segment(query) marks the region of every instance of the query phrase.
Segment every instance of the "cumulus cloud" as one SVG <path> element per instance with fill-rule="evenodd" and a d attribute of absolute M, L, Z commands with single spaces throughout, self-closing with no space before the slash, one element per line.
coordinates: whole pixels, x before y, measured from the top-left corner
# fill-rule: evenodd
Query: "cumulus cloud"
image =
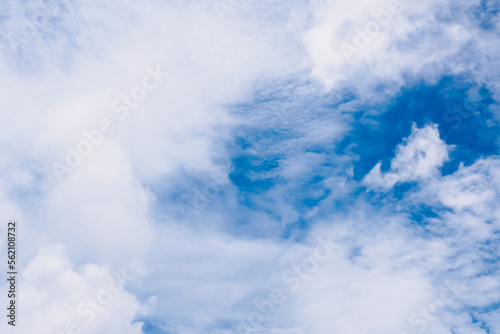
<path fill-rule="evenodd" d="M 78 331 L 88 333 L 103 333 L 117 331 L 133 334 L 142 333 L 142 324 L 134 319 L 145 310 L 133 294 L 126 291 L 126 287 L 131 280 L 136 279 L 137 274 L 133 267 L 127 268 L 113 272 L 109 267 L 88 263 L 77 268 L 68 257 L 62 244 L 57 244 L 40 248 L 36 255 L 28 264 L 22 272 L 18 286 L 20 291 L 18 302 L 21 308 L 15 329 L 24 333 L 36 331 L 42 333 L 69 333 Z M 30 320 L 22 322 L 21 317 Z"/>
<path fill-rule="evenodd" d="M 386 172 L 381 172 L 381 162 L 376 165 L 364 179 L 364 183 L 370 187 L 392 188 L 396 183 L 418 181 L 428 179 L 436 176 L 440 167 L 448 160 L 448 154 L 450 149 L 445 142 L 440 139 L 438 130 L 436 125 L 428 125 L 421 129 L 416 128 L 413 124 L 412 133 L 403 144 L 398 145 L 395 156 L 391 161 L 391 168 Z"/>

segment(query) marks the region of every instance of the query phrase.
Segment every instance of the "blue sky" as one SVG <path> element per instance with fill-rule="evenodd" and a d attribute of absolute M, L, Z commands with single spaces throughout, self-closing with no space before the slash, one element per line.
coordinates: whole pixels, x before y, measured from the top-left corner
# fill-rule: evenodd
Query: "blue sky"
<path fill-rule="evenodd" d="M 499 264 L 500 168 L 499 3 L 490 0 L 354 1 L 321 0 L 265 1 L 216 0 L 200 1 L 49 1 L 2 1 L 0 20 L 0 105 L 0 211 L 4 221 L 14 218 L 20 222 L 19 325 L 14 329 L 2 324 L 2 333 L 59 333 L 189 334 L 194 333 L 351 334 L 492 334 L 500 332 L 500 269 Z M 5 237 L 1 237 L 0 255 L 5 257 Z M 2 295 L 8 285 L 0 283 Z"/>

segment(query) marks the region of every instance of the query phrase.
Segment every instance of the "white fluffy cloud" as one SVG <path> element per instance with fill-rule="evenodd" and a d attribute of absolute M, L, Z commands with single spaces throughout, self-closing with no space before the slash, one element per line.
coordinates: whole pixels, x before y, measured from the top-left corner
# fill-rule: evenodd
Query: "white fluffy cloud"
<path fill-rule="evenodd" d="M 47 333 L 73 333 L 77 332 L 97 334 L 113 332 L 117 331 L 130 334 L 137 334 L 142 333 L 142 323 L 135 322 L 136 316 L 147 311 L 146 307 L 141 305 L 137 300 L 134 295 L 126 291 L 126 286 L 133 280 L 138 278 L 133 266 L 114 272 L 104 265 L 86 264 L 76 268 L 66 255 L 64 247 L 60 244 L 40 248 L 38 253 L 28 264 L 19 277 L 18 287 L 19 291 L 17 310 L 18 318 L 16 328 L 8 328 L 9 332 L 18 332 L 27 333 L 32 332 Z"/>
<path fill-rule="evenodd" d="M 405 143 L 398 145 L 394 159 L 391 160 L 391 167 L 389 171 L 385 172 L 381 172 L 381 163 L 377 164 L 364 179 L 364 183 L 370 187 L 392 188 L 396 183 L 405 182 L 418 181 L 428 179 L 437 176 L 438 170 L 448 159 L 449 148 L 444 141 L 440 139 L 438 130 L 436 125 L 427 125 L 423 128 L 419 129 L 414 125 L 410 136 L 406 139 Z"/>
<path fill-rule="evenodd" d="M 491 41 L 498 39 L 498 17 L 493 15 L 496 5 L 491 1 L 426 1 L 381 0 L 373 1 L 365 0 L 343 1 L 326 0 L 314 2 L 311 10 L 314 18 L 302 38 L 312 61 L 312 74 L 328 88 L 336 88 L 349 87 L 359 93 L 363 99 L 378 100 L 385 100 L 398 91 L 405 81 L 415 76 L 420 80 L 432 83 L 444 75 L 453 75 L 465 73 L 493 91 L 497 102 L 499 94 L 498 80 L 500 73 L 491 63 L 498 61 L 494 54 L 498 53 L 498 45 L 492 45 Z M 484 16 L 491 16 L 492 29 L 484 29 Z"/>

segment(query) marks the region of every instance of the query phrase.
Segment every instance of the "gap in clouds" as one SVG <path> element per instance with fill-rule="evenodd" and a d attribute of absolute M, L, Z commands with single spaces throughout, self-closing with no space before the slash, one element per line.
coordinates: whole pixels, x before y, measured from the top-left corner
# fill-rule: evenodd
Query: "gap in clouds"
<path fill-rule="evenodd" d="M 295 80 L 296 81 L 265 82 L 262 87 L 257 87 L 254 101 L 248 104 L 236 106 L 234 113 L 248 121 L 235 129 L 233 140 L 229 142 L 227 147 L 231 157 L 231 163 L 234 167 L 228 176 L 238 191 L 238 204 L 255 212 L 262 212 L 279 222 L 282 237 L 300 240 L 306 235 L 310 225 L 305 215 L 322 200 L 328 197 L 330 190 L 324 184 L 329 175 L 342 164 L 331 155 L 338 137 L 347 130 L 349 116 L 338 112 L 339 106 L 353 98 L 346 92 L 323 93 L 321 87 L 314 82 Z"/>
<path fill-rule="evenodd" d="M 389 161 L 394 155 L 394 150 L 401 140 L 409 135 L 413 124 L 420 128 L 429 123 L 438 124 L 440 136 L 448 145 L 456 145 L 455 149 L 451 152 L 450 161 L 442 168 L 443 175 L 450 174 L 457 170 L 460 163 L 470 165 L 479 157 L 494 155 L 498 153 L 499 125 L 493 121 L 493 115 L 487 108 L 494 103 L 488 88 L 477 86 L 466 77 L 444 77 L 435 85 L 431 86 L 424 84 L 411 85 L 403 89 L 389 106 L 381 105 L 357 112 L 355 116 L 356 121 L 353 125 L 354 129 L 343 141 L 337 149 L 337 154 L 343 154 L 348 146 L 359 160 L 354 165 L 354 179 L 361 180 L 379 161 L 383 162 L 380 170 L 385 171 L 389 168 Z M 404 186 L 398 190 L 405 192 Z"/>
<path fill-rule="evenodd" d="M 175 178 L 148 185 L 157 199 L 153 210 L 155 216 L 164 221 L 171 217 L 182 223 L 187 212 L 195 211 L 194 220 L 186 223 L 195 226 L 218 226 L 233 234 L 243 236 L 302 239 L 311 225 L 306 215 L 331 193 L 329 177 L 338 173 L 346 173 L 345 161 L 334 156 L 335 142 L 347 130 L 350 111 L 338 111 L 354 100 L 354 96 L 349 91 L 323 93 L 321 85 L 307 80 L 289 80 L 265 81 L 256 83 L 253 101 L 226 107 L 238 121 L 230 138 L 215 139 L 212 155 L 213 163 L 219 167 L 216 171 L 202 173 L 185 170 L 177 172 Z M 203 194 L 204 189 L 214 184 L 218 183 L 213 195 Z M 224 172 L 227 180 L 216 180 L 224 177 Z"/>
<path fill-rule="evenodd" d="M 494 30 L 495 26 L 495 20 L 500 12 L 500 5 L 497 1 L 487 0 L 481 0 L 479 3 L 472 7 L 472 17 L 476 20 L 478 25 L 483 29 L 488 30 Z"/>
<path fill-rule="evenodd" d="M 413 122 L 418 128 L 430 123 L 438 124 L 441 137 L 449 144 L 457 146 L 451 153 L 451 159 L 442 170 L 444 175 L 454 173 L 462 161 L 468 166 L 479 157 L 496 153 L 496 143 L 489 141 L 496 136 L 497 126 L 491 123 L 488 108 L 493 102 L 487 88 L 474 86 L 465 78 L 444 77 L 434 86 L 420 84 L 404 89 L 390 106 L 375 106 L 373 110 L 352 112 L 352 108 L 360 109 L 361 100 L 348 93 L 324 94 L 311 82 L 291 81 L 267 82 L 257 89 L 253 102 L 233 106 L 233 112 L 248 120 L 234 129 L 234 137 L 229 139 L 225 148 L 228 153 L 213 158 L 226 168 L 229 184 L 222 185 L 207 202 L 207 206 L 198 211 L 196 224 L 211 225 L 215 222 L 233 233 L 263 237 L 281 234 L 282 238 L 301 240 L 306 234 L 314 220 L 328 213 L 345 211 L 345 207 L 352 204 L 354 198 L 361 195 L 372 203 L 389 200 L 380 194 L 363 194 L 363 188 L 352 182 L 350 190 L 339 190 L 338 186 L 331 187 L 332 177 L 349 178 L 349 165 L 353 164 L 354 181 L 360 180 L 378 161 L 382 161 L 382 172 L 387 170 L 395 148 L 410 133 Z M 155 209 L 159 214 L 174 207 L 192 207 L 197 195 L 192 189 L 201 191 L 214 175 L 190 175 L 186 172 L 178 174 L 172 187 L 157 186 L 158 204 Z M 337 145 L 334 137 L 322 137 L 306 131 L 314 118 L 324 122 L 331 120 L 341 125 L 343 132 L 351 126 L 353 130 Z M 400 200 L 418 184 L 414 182 L 404 182 L 395 186 L 391 193 L 394 200 Z M 424 227 L 435 214 L 430 210 L 419 212 L 412 219 Z M 256 227 L 263 225 L 263 219 L 274 232 Z M 298 158 L 302 165 L 296 165 Z M 327 208 L 322 202 L 329 203 Z"/>

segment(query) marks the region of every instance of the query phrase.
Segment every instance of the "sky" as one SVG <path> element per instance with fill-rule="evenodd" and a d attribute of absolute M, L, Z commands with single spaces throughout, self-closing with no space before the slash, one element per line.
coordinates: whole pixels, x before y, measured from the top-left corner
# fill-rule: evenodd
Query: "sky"
<path fill-rule="evenodd" d="M 2 333 L 77 334 L 415 334 L 500 334 L 500 2 L 488 0 L 251 0 L 146 0 L 140 1 L 4 0 L 0 1 L 0 254 L 3 276 L 7 276 L 7 221 L 17 220 L 17 316 L 15 326 L 9 325 L 7 316 L 9 281 L 1 279 Z"/>

